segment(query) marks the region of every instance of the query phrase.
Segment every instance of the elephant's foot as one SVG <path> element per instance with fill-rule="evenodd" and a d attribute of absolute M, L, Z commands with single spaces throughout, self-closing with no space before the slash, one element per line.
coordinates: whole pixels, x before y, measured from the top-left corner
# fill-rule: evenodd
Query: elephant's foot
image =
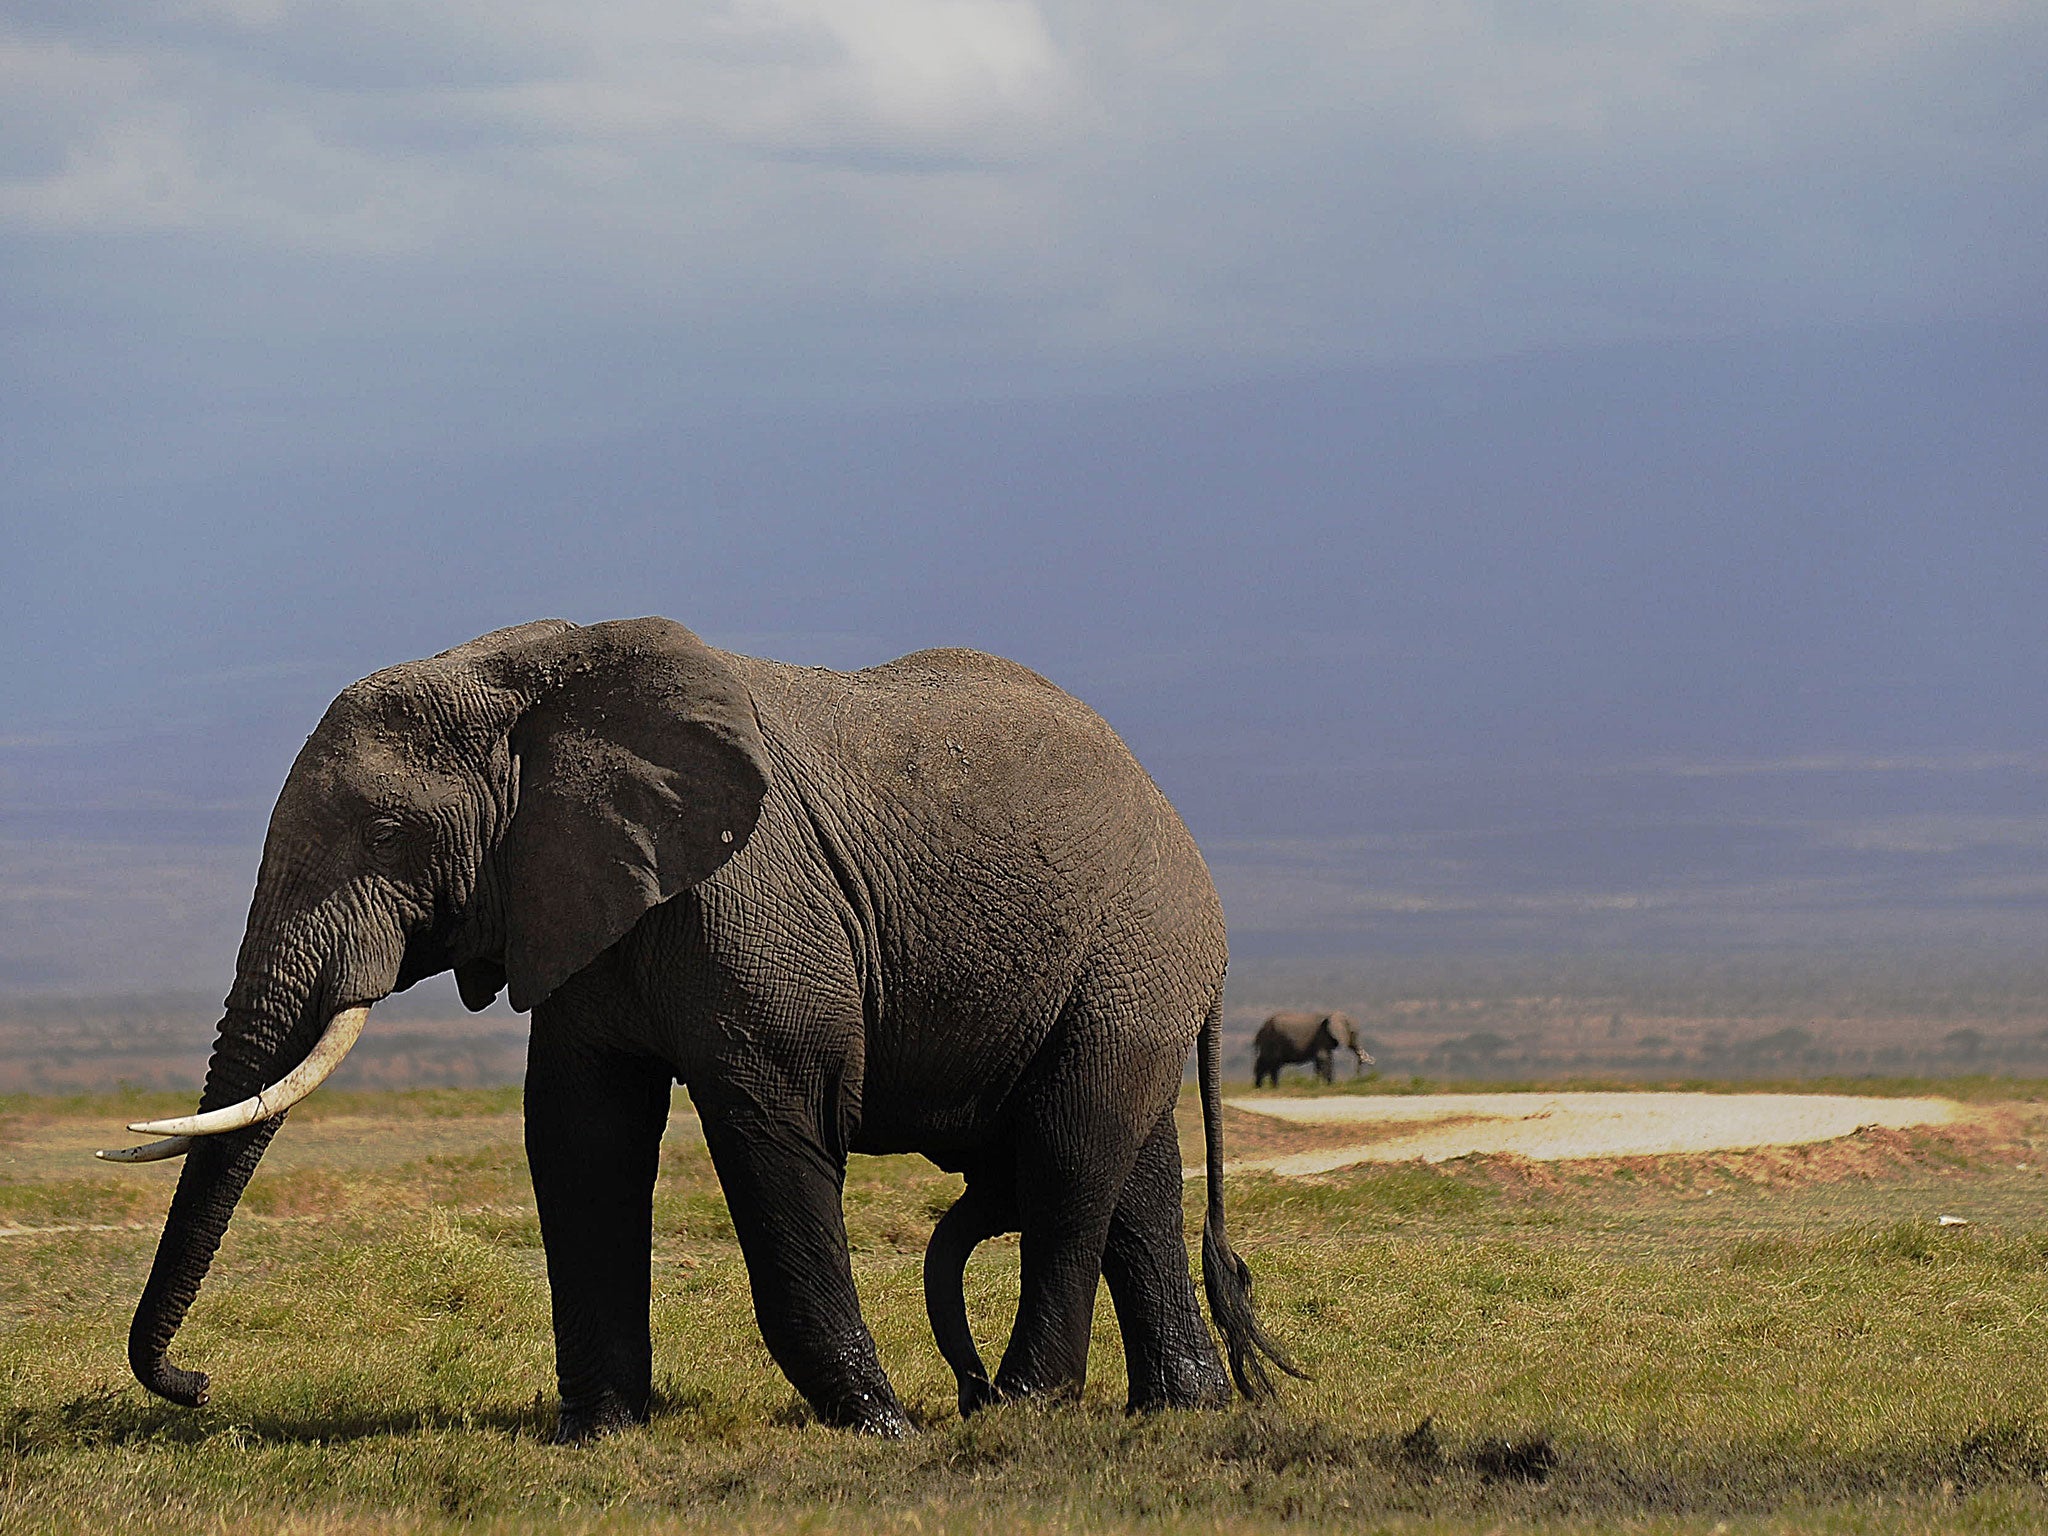
<path fill-rule="evenodd" d="M 836 1427 L 848 1429 L 860 1435 L 889 1440 L 903 1440 L 915 1434 L 915 1427 L 890 1392 L 884 1395 L 869 1393 L 850 1394 L 829 1410 L 820 1409 L 820 1417 Z"/>
<path fill-rule="evenodd" d="M 900 1408 L 891 1408 L 888 1412 L 873 1416 L 853 1426 L 856 1433 L 867 1436 L 894 1441 L 908 1439 L 916 1434 L 916 1428 Z"/>
<path fill-rule="evenodd" d="M 901 1440 L 916 1432 L 875 1356 L 872 1344 L 863 1328 L 856 1342 L 859 1348 L 848 1350 L 853 1358 L 842 1363 L 855 1368 L 834 1374 L 836 1379 L 798 1383 L 813 1411 L 825 1424 L 875 1438 Z"/>
<path fill-rule="evenodd" d="M 1025 1402 L 1043 1406 L 1065 1405 L 1077 1402 L 1081 1396 L 1082 1382 L 1078 1376 L 1049 1377 L 1040 1379 L 1000 1371 L 991 1392 L 991 1401 L 1008 1403 Z"/>
<path fill-rule="evenodd" d="M 984 1376 L 960 1377 L 958 1388 L 958 1403 L 961 1416 L 965 1418 L 1000 1401 L 994 1385 Z"/>
<path fill-rule="evenodd" d="M 560 1445 L 581 1444 L 613 1433 L 645 1425 L 648 1415 L 644 1410 L 637 1413 L 614 1393 L 606 1392 L 592 1403 L 573 1405 L 564 1402 L 553 1437 L 553 1442 Z"/>
<path fill-rule="evenodd" d="M 1195 1354 L 1171 1357 L 1131 1380 L 1126 1412 L 1137 1414 L 1167 1410 L 1214 1409 L 1228 1406 L 1233 1399 L 1230 1382 L 1213 1347 L 1205 1355 Z"/>

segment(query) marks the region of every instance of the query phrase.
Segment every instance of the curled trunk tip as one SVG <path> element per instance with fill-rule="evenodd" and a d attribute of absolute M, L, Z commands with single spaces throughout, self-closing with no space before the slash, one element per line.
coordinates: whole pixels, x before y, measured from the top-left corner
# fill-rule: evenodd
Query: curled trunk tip
<path fill-rule="evenodd" d="M 131 1338 L 130 1363 L 137 1380 L 151 1392 L 183 1407 L 194 1408 L 204 1406 L 209 1397 L 210 1379 L 205 1372 L 188 1370 L 171 1365 L 164 1350 L 145 1347 L 138 1353 L 136 1342 Z"/>

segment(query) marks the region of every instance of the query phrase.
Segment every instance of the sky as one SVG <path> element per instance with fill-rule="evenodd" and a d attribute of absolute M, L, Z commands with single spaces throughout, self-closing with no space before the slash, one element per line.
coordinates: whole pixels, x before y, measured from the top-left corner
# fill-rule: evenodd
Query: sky
<path fill-rule="evenodd" d="M 2048 937 L 2048 239 L 2048 11 L 2029 0 L 1767 0 L 1217 5 L 1205 0 L 734 0 L 727 4 L 0 1 L 0 877 L 0 992 L 225 987 L 269 803 L 304 732 L 350 679 L 512 621 L 663 612 L 734 649 L 850 667 L 930 644 L 975 644 L 1032 663 L 1104 710 L 1175 799 L 1211 857 L 1241 951 L 2033 947 Z"/>

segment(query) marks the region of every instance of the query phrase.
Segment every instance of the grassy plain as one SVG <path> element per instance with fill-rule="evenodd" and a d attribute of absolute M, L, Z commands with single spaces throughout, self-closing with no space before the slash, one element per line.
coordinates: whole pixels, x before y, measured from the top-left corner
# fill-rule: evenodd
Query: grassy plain
<path fill-rule="evenodd" d="M 665 1147 L 655 1266 L 656 1415 L 650 1427 L 583 1448 L 552 1447 L 552 1350 L 538 1231 L 521 1153 L 516 1089 L 320 1096 L 296 1113 L 258 1175 L 174 1356 L 214 1372 L 213 1404 L 193 1413 L 151 1400 L 127 1377 L 122 1341 L 176 1166 L 118 1169 L 85 1156 L 139 1112 L 180 1107 L 182 1095 L 0 1100 L 0 1434 L 0 1529 L 269 1532 L 970 1530 L 1868 1532 L 2048 1530 L 2048 1146 L 2047 1084 L 1958 1082 L 1984 1118 L 1959 1134 L 1896 1135 L 1817 1152 L 1543 1167 L 1495 1160 L 1372 1169 L 1303 1181 L 1241 1176 L 1229 1188 L 1234 1237 L 1253 1265 L 1266 1318 L 1314 1373 L 1271 1406 L 1127 1419 L 1113 1318 L 1102 1305 L 1089 1387 L 1079 1407 L 999 1409 L 962 1424 L 922 1313 L 922 1245 L 958 1183 L 916 1159 L 855 1159 L 845 1198 L 856 1271 L 883 1356 L 924 1433 L 902 1445 L 867 1442 L 813 1424 L 760 1345 L 733 1230 L 684 1099 Z M 986 1247 L 969 1270 L 970 1302 L 987 1354 L 997 1352 L 1015 1294 L 1015 1240 Z"/>

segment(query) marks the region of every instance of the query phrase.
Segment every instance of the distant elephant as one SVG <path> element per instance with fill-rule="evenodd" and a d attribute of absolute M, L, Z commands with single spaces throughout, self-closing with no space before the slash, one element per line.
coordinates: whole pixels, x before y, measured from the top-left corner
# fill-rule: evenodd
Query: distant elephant
<path fill-rule="evenodd" d="M 168 1140 L 109 1155 L 125 1162 L 188 1154 L 129 1336 L 130 1364 L 148 1389 L 185 1406 L 205 1402 L 209 1379 L 166 1358 L 245 1186 L 287 1109 L 339 1063 L 377 999 L 450 968 L 473 1010 L 500 993 L 531 1016 L 525 1131 L 552 1296 L 563 1440 L 645 1420 L 650 1394 L 651 1199 L 672 1081 L 689 1085 L 747 1264 L 760 1328 L 775 1360 L 824 1421 L 891 1436 L 909 1427 L 860 1313 L 840 1206 L 847 1153 L 919 1152 L 1000 1197 L 1022 1236 L 1022 1289 L 1012 1335 L 990 1391 L 1006 1398 L 1074 1392 L 1084 1377 L 1098 1274 L 1107 1278 L 1126 1343 L 1133 1407 L 1213 1404 L 1230 1390 L 1188 1277 L 1173 1110 L 1187 1053 L 1198 1040 L 1208 1182 L 1202 1257 L 1210 1309 L 1249 1396 L 1267 1384 L 1258 1357 L 1285 1361 L 1251 1313 L 1249 1274 L 1224 1233 L 1218 1036 L 1226 951 L 1221 909 L 1199 852 L 1173 809 L 1100 717 L 1023 666 L 966 650 L 924 651 L 860 673 L 798 667 L 719 652 L 671 621 L 649 618 L 590 625 L 539 620 L 376 674 L 342 691 L 307 741 L 279 794 L 198 1115 L 132 1127 Z"/>
<path fill-rule="evenodd" d="M 1333 1081 L 1333 1056 L 1340 1046 L 1354 1053 L 1354 1076 L 1373 1058 L 1359 1047 L 1356 1022 L 1341 1011 L 1324 1013 L 1284 1011 L 1271 1014 L 1255 1036 L 1255 1087 L 1269 1080 L 1277 1086 L 1279 1068 L 1285 1064 L 1313 1062 L 1316 1076 L 1325 1083 Z"/>

